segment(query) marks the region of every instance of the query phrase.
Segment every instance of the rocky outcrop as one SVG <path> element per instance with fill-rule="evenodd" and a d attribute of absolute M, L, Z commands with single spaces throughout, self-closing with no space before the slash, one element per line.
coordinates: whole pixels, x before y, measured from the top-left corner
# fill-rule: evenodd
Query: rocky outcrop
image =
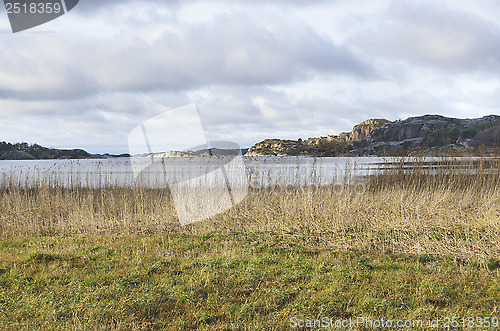
<path fill-rule="evenodd" d="M 404 153 L 415 149 L 431 151 L 437 149 L 448 150 L 457 150 L 474 147 L 484 146 L 489 147 L 500 146 L 500 116 L 491 115 L 473 119 L 466 119 L 450 118 L 438 115 L 427 115 L 414 117 L 389 123 L 375 130 L 364 140 L 352 146 L 348 153 L 352 155 L 378 155 L 399 152 Z"/>
<path fill-rule="evenodd" d="M 298 155 L 327 156 L 350 155 L 356 156 L 367 155 L 382 155 L 398 153 L 406 153 L 416 149 L 431 151 L 435 149 L 453 150 L 483 146 L 489 147 L 494 146 L 500 146 L 500 116 L 492 115 L 471 119 L 448 118 L 440 115 L 426 115 L 392 122 L 379 119 L 372 119 L 356 125 L 351 132 L 332 136 L 317 138 L 310 138 L 304 141 L 300 140 L 290 140 L 268 139 L 253 146 L 246 155 L 251 156 L 291 156 Z"/>
<path fill-rule="evenodd" d="M 300 140 L 297 141 L 293 140 L 267 139 L 251 147 L 245 156 L 277 156 L 296 155 L 300 155 L 305 154 L 303 149 L 304 143 Z"/>
<path fill-rule="evenodd" d="M 286 156 L 307 155 L 326 156 L 331 155 L 355 143 L 362 141 L 368 137 L 372 131 L 390 122 L 384 119 L 370 119 L 355 126 L 351 132 L 344 132 L 337 135 L 331 135 L 326 137 L 314 138 L 310 138 L 306 140 L 291 140 L 267 139 L 251 147 L 245 156 Z"/>

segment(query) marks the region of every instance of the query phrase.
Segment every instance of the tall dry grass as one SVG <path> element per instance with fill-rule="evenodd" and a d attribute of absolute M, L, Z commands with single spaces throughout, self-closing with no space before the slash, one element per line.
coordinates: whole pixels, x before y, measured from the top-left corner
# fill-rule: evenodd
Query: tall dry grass
<path fill-rule="evenodd" d="M 500 193 L 499 178 L 500 160 L 495 158 L 441 159 L 430 163 L 421 158 L 410 164 L 402 160 L 392 164 L 377 174 L 369 177 L 357 185 L 314 186 L 298 185 L 282 187 L 252 188 L 246 198 L 234 208 L 207 220 L 183 227 L 179 224 L 169 189 L 126 188 L 113 186 L 91 189 L 82 187 L 70 188 L 59 188 L 41 184 L 31 188 L 24 188 L 13 185 L 0 190 L 0 230 L 3 237 L 73 235 L 89 236 L 179 233 L 201 234 L 211 232 L 252 231 L 268 231 L 282 237 L 284 246 L 290 236 L 312 246 L 328 246 L 335 249 L 426 254 L 437 256 L 451 255 L 461 259 L 479 259 L 500 258 Z"/>

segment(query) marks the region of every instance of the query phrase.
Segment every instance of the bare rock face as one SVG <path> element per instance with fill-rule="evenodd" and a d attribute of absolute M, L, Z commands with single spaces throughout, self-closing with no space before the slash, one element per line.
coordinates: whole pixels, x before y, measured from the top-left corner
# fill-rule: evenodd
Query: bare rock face
<path fill-rule="evenodd" d="M 352 131 L 320 138 L 310 138 L 304 141 L 296 140 L 267 139 L 251 147 L 246 156 L 292 156 L 296 155 L 327 156 L 350 155 L 354 156 L 367 155 L 381 155 L 401 151 L 405 152 L 414 149 L 430 150 L 440 148 L 457 150 L 470 147 L 487 146 L 485 147 L 500 146 L 500 116 L 492 115 L 474 119 L 467 119 L 449 118 L 438 115 L 425 115 L 392 122 L 382 119 L 370 119 L 355 126 Z"/>
<path fill-rule="evenodd" d="M 361 141 L 365 139 L 375 130 L 391 122 L 384 119 L 370 119 L 355 126 L 347 138 L 346 142 L 357 142 Z"/>
<path fill-rule="evenodd" d="M 436 148 L 448 150 L 458 150 L 466 148 L 484 146 L 489 147 L 500 146 L 500 116 L 493 115 L 485 116 L 481 118 L 471 119 L 448 118 L 440 115 L 426 115 L 424 116 L 414 117 L 401 121 L 397 121 L 389 123 L 371 132 L 369 136 L 363 141 L 356 145 L 350 152 L 351 155 L 379 155 L 388 153 L 390 154 L 398 151 L 406 153 L 413 149 L 417 149 L 431 151 Z"/>
<path fill-rule="evenodd" d="M 448 118 L 438 115 L 427 115 L 423 116 L 409 118 L 405 120 L 392 122 L 378 129 L 371 133 L 367 140 L 370 142 L 379 142 L 402 141 L 410 139 L 417 138 L 424 136 L 426 133 L 441 130 L 451 126 L 457 126 L 459 120 Z"/>

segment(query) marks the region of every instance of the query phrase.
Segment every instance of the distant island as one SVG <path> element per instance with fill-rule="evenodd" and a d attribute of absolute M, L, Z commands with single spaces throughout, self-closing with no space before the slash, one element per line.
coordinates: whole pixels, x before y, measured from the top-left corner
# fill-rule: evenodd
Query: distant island
<path fill-rule="evenodd" d="M 211 148 L 205 149 L 198 150 L 178 151 L 172 151 L 160 153 L 156 153 L 145 155 L 148 156 L 158 158 L 165 158 L 186 157 L 200 157 L 223 156 L 229 156 L 244 155 L 248 152 L 248 148 L 246 149 L 229 149 Z"/>
<path fill-rule="evenodd" d="M 355 126 L 352 131 L 324 137 L 293 140 L 267 139 L 252 146 L 245 156 L 373 156 L 410 154 L 416 152 L 421 152 L 429 154 L 466 150 L 475 150 L 482 146 L 489 148 L 500 146 L 500 116 L 492 115 L 471 119 L 450 118 L 439 115 L 425 115 L 392 122 L 384 119 L 370 119 Z"/>
<path fill-rule="evenodd" d="M 49 148 L 34 144 L 31 145 L 25 142 L 21 143 L 17 143 L 13 144 L 4 141 L 0 143 L 0 160 L 29 160 L 52 159 L 95 159 L 100 158 L 123 157 L 128 157 L 130 154 L 122 154 L 118 155 L 108 154 L 91 154 L 81 149 L 61 149 Z"/>

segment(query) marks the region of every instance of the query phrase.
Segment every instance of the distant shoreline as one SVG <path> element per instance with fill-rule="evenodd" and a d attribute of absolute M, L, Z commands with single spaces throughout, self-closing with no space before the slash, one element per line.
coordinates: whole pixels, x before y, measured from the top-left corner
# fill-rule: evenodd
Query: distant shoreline
<path fill-rule="evenodd" d="M 206 157 L 222 155 L 243 155 L 248 157 L 261 156 L 300 156 L 323 157 L 395 156 L 418 155 L 437 156 L 441 155 L 468 154 L 474 155 L 495 154 L 500 145 L 500 115 L 490 115 L 479 118 L 469 119 L 450 118 L 439 115 L 425 115 L 392 122 L 384 119 L 370 119 L 355 126 L 352 131 L 324 137 L 293 140 L 271 139 L 266 139 L 248 148 L 237 150 L 212 148 L 194 151 L 172 151 L 153 153 L 152 157 Z M 37 144 L 0 142 L 0 160 L 44 160 L 67 159 L 102 159 L 131 157 L 131 154 L 92 154 L 82 149 L 59 149 L 43 147 Z M 141 156 L 152 155 L 147 153 Z"/>

